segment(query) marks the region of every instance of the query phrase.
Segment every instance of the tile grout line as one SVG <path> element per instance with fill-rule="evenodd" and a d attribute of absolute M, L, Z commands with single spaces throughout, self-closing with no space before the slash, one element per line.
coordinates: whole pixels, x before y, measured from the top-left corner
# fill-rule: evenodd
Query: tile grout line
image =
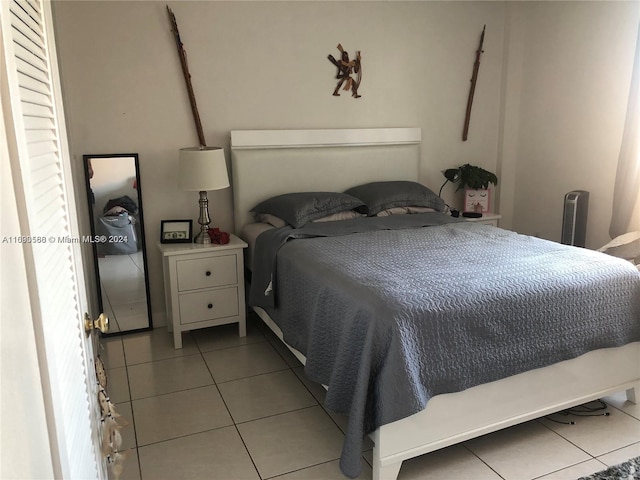
<path fill-rule="evenodd" d="M 217 391 L 230 418 L 233 423 L 233 427 L 241 441 L 249 458 L 258 477 L 262 480 L 262 477 L 244 439 L 241 434 L 238 428 L 237 424 L 217 383 L 204 357 L 202 350 L 200 349 L 200 345 L 195 341 L 203 361 L 208 371 L 211 376 Z"/>
<path fill-rule="evenodd" d="M 262 341 L 267 342 L 276 353 L 284 362 L 287 366 L 287 368 L 282 369 L 271 372 L 266 372 L 223 382 L 215 382 L 216 387 L 229 414 L 233 422 L 237 432 L 257 473 L 261 480 L 273 479 L 293 472 L 302 470 L 326 463 L 329 463 L 337 459 L 333 459 L 326 462 L 322 462 L 279 474 L 277 476 L 263 477 L 260 473 L 248 447 L 237 426 L 260 420 L 275 417 L 294 412 L 319 407 L 326 413 L 326 411 L 303 381 L 296 374 L 293 366 L 290 365 L 279 350 L 268 340 L 262 331 L 259 331 L 263 337 Z M 248 420 L 243 422 L 236 422 L 228 407 L 227 403 L 218 385 L 245 379 L 283 371 L 290 371 L 294 377 L 303 387 L 308 392 L 315 404 L 310 406 L 299 408 Z M 340 428 L 330 415 L 326 414 L 330 419 L 338 428 L 342 432 Z M 213 375 L 207 363 L 207 368 L 213 378 Z"/>
<path fill-rule="evenodd" d="M 570 440 L 560 433 L 554 430 L 539 419 L 534 420 L 543 426 L 583 452 L 589 456 L 593 459 L 599 461 L 598 457 L 623 449 L 640 442 L 633 442 L 629 444 L 614 449 L 610 451 L 596 456 L 592 454 Z M 612 408 L 620 412 L 629 416 L 635 420 L 639 420 L 633 416 L 628 414 L 622 410 L 602 400 L 601 401 L 606 404 L 608 408 Z M 584 416 L 601 416 L 599 415 L 581 415 Z M 578 462 L 576 465 L 584 462 Z M 546 416 L 540 418 L 546 418 Z"/>
<path fill-rule="evenodd" d="M 575 447 L 590 457 L 589 461 L 590 459 L 597 459 L 593 455 L 570 440 L 558 432 L 554 430 L 539 419 L 534 419 L 537 423 L 541 425 L 551 432 Z M 563 467 L 568 468 L 583 462 L 577 462 L 577 463 Z M 546 417 L 541 417 L 544 418 Z M 587 461 L 589 460 L 584 460 Z"/>
<path fill-rule="evenodd" d="M 504 480 L 508 480 L 506 478 L 501 475 L 490 465 L 466 445 L 467 441 L 463 442 L 462 441 L 462 446 L 479 460 L 484 464 L 499 477 Z"/>
<path fill-rule="evenodd" d="M 131 428 L 133 429 L 134 443 L 134 447 L 136 455 L 138 467 L 138 472 L 141 480 L 142 480 L 142 468 L 140 460 L 140 456 L 138 442 L 136 425 L 135 420 L 135 416 L 133 406 L 133 400 L 131 394 L 131 388 L 129 374 L 129 370 L 127 362 L 126 351 L 124 347 L 124 338 L 120 335 L 120 343 L 122 348 L 122 352 L 125 366 L 125 372 L 127 380 L 127 387 L 129 400 L 131 411 Z"/>
<path fill-rule="evenodd" d="M 286 475 L 293 473 L 302 471 L 311 468 L 330 463 L 339 460 L 339 456 L 338 458 L 306 466 L 301 468 L 297 468 L 293 470 L 281 473 L 274 476 L 266 477 L 260 479 L 262 480 L 275 480 Z"/>
<path fill-rule="evenodd" d="M 570 468 L 589 462 L 593 460 L 597 461 L 603 465 L 597 458 L 591 458 L 559 469 L 558 469 L 539 476 L 532 479 L 530 480 L 537 480 L 549 475 L 560 472 L 563 470 Z"/>
<path fill-rule="evenodd" d="M 133 402 L 135 401 L 163 396 L 186 391 L 213 386 L 214 385 L 232 422 L 232 425 L 227 425 L 223 427 L 219 427 L 198 432 L 179 436 L 157 442 L 153 442 L 143 446 L 138 445 L 137 433 L 135 427 L 135 421 L 133 418 L 133 424 L 136 452 L 138 459 L 138 471 L 142 480 L 142 466 L 140 461 L 139 450 L 140 448 L 162 443 L 180 438 L 183 438 L 227 427 L 233 426 L 241 440 L 258 476 L 261 477 L 254 460 L 238 428 L 238 424 L 233 417 L 213 375 L 203 355 L 209 352 L 203 352 L 196 339 L 192 337 L 198 352 L 196 353 L 163 359 L 154 360 L 128 365 L 126 359 L 126 354 L 124 348 L 124 344 L 121 340 L 125 363 L 125 371 L 127 375 L 127 387 L 129 391 L 129 402 L 131 405 L 132 415 L 133 417 Z M 128 370 L 130 366 L 134 366 L 151 363 L 154 363 L 166 360 L 173 360 L 177 358 L 181 358 L 199 355 L 204 363 L 213 383 L 196 387 L 144 397 L 137 399 L 133 399 L 131 395 L 130 383 Z M 278 371 L 284 371 L 289 370 L 299 382 L 303 383 L 292 370 L 292 367 L 283 359 L 287 367 Z M 250 378 L 274 372 L 264 372 L 266 373 L 252 375 L 234 380 L 240 380 L 246 378 Z M 236 345 L 210 351 L 217 351 L 227 349 L 240 347 L 246 345 Z M 275 347 L 268 342 L 280 357 L 282 357 Z M 253 343 L 260 343 L 267 340 L 264 336 L 262 340 Z M 303 409 L 296 409 L 286 412 L 281 412 L 281 414 Z M 315 402 L 317 407 L 317 400 L 311 395 Z M 267 418 L 275 415 L 270 415 L 262 418 Z"/>
<path fill-rule="evenodd" d="M 633 442 L 630 444 L 624 446 L 607 452 L 602 454 L 597 457 L 594 457 L 594 459 L 599 460 L 599 457 L 605 456 L 615 452 L 629 447 L 635 445 L 639 445 L 640 447 L 640 440 L 637 442 Z M 600 462 L 603 463 L 604 465 L 604 462 Z"/>
<path fill-rule="evenodd" d="M 305 407 L 301 409 L 293 410 L 294 411 L 306 409 L 316 407 L 314 406 L 319 406 L 325 414 L 341 433 L 344 438 L 345 433 L 346 434 L 338 423 L 330 413 L 324 405 L 324 404 L 317 399 L 311 390 L 303 380 L 298 376 L 294 370 L 294 368 L 298 368 L 302 367 L 302 374 L 306 376 L 304 373 L 304 369 L 305 365 L 301 363 L 295 367 L 291 366 L 280 352 L 267 337 L 264 333 L 262 333 L 265 339 L 288 366 L 296 378 L 302 385 L 315 401 L 316 405 L 309 407 Z M 315 466 L 320 465 L 331 462 L 336 460 L 336 458 L 327 462 L 323 462 L 313 465 L 306 466 L 306 467 L 294 470 L 291 472 L 286 472 L 277 476 L 267 478 L 273 479 L 296 471 L 300 471 Z M 276 341 L 281 345 L 283 345 L 287 352 L 289 348 L 285 345 L 284 345 L 283 341 L 276 337 Z M 369 463 L 363 455 L 363 452 L 361 452 L 362 461 Z M 300 361 L 294 355 L 296 361 Z M 345 414 L 335 413 L 337 415 L 343 415 Z M 270 416 L 282 415 L 281 414 L 272 415 Z M 267 329 L 268 327 L 262 323 Z M 307 379 L 312 382 L 316 383 L 311 380 Z M 262 321 L 259 318 L 258 321 Z M 289 412 L 283 412 L 286 413 L 291 413 Z M 261 329 L 259 326 L 257 328 Z M 338 456 L 338 461 L 340 458 Z"/>

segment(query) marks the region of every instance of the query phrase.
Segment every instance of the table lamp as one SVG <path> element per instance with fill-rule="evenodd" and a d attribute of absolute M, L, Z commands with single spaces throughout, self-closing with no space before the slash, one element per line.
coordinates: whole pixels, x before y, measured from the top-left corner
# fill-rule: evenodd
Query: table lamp
<path fill-rule="evenodd" d="M 443 183 L 441 187 L 438 195 L 441 196 L 442 191 L 445 185 L 449 182 L 454 182 L 458 181 L 460 177 L 460 173 L 459 169 L 447 169 L 442 172 L 446 179 L 444 183 Z"/>
<path fill-rule="evenodd" d="M 199 191 L 199 206 L 200 210 L 198 222 L 201 226 L 201 230 L 194 239 L 194 243 L 201 244 L 210 244 L 211 240 L 208 231 L 211 222 L 208 209 L 207 191 L 223 189 L 230 186 L 224 151 L 221 147 L 204 147 L 195 147 L 179 149 L 179 176 L 181 188 L 187 191 Z"/>

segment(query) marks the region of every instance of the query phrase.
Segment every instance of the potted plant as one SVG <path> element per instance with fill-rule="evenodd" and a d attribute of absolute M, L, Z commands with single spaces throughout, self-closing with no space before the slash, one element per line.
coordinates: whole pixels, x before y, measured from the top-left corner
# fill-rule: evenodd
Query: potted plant
<path fill-rule="evenodd" d="M 472 212 L 481 213 L 490 211 L 490 193 L 488 189 L 489 184 L 498 185 L 498 179 L 495 174 L 480 167 L 468 164 L 465 164 L 456 169 L 447 169 L 444 174 L 447 179 L 458 184 L 456 191 L 464 189 L 465 193 L 464 212 Z"/>

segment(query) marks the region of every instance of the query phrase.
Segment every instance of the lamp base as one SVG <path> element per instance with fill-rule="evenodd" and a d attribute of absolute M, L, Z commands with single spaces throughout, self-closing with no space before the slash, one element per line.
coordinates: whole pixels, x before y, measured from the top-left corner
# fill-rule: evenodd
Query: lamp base
<path fill-rule="evenodd" d="M 206 191 L 199 191 L 199 200 L 200 214 L 198 220 L 198 222 L 201 226 L 200 232 L 196 235 L 194 239 L 194 243 L 199 244 L 211 244 L 211 239 L 208 233 L 210 223 L 211 223 L 208 210 L 208 200 Z"/>
<path fill-rule="evenodd" d="M 208 225 L 203 225 L 200 232 L 194 237 L 193 243 L 198 244 L 206 245 L 207 244 L 212 244 L 211 239 L 208 233 Z"/>

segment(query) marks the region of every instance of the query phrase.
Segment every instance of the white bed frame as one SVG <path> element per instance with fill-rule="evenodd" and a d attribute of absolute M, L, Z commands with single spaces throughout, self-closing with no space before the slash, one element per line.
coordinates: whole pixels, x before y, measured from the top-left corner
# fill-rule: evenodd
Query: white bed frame
<path fill-rule="evenodd" d="M 382 426 L 370 436 L 374 442 L 373 461 L 373 480 L 395 480 L 404 460 L 599 398 L 615 392 L 625 391 L 630 402 L 636 403 L 640 398 L 640 341 L 622 347 L 593 351 L 578 358 L 471 388 L 462 392 L 436 396 L 430 400 L 425 410 L 407 418 Z M 372 181 L 389 180 L 418 180 L 420 156 L 421 130 L 416 128 L 389 128 L 385 129 L 323 130 L 231 131 L 233 188 L 236 233 L 250 220 L 249 210 L 259 202 L 274 195 L 290 192 L 311 191 L 342 191 L 352 186 Z M 263 309 L 255 311 L 282 340 L 282 333 Z M 305 358 L 301 353 L 287 345 L 304 364 Z"/>

